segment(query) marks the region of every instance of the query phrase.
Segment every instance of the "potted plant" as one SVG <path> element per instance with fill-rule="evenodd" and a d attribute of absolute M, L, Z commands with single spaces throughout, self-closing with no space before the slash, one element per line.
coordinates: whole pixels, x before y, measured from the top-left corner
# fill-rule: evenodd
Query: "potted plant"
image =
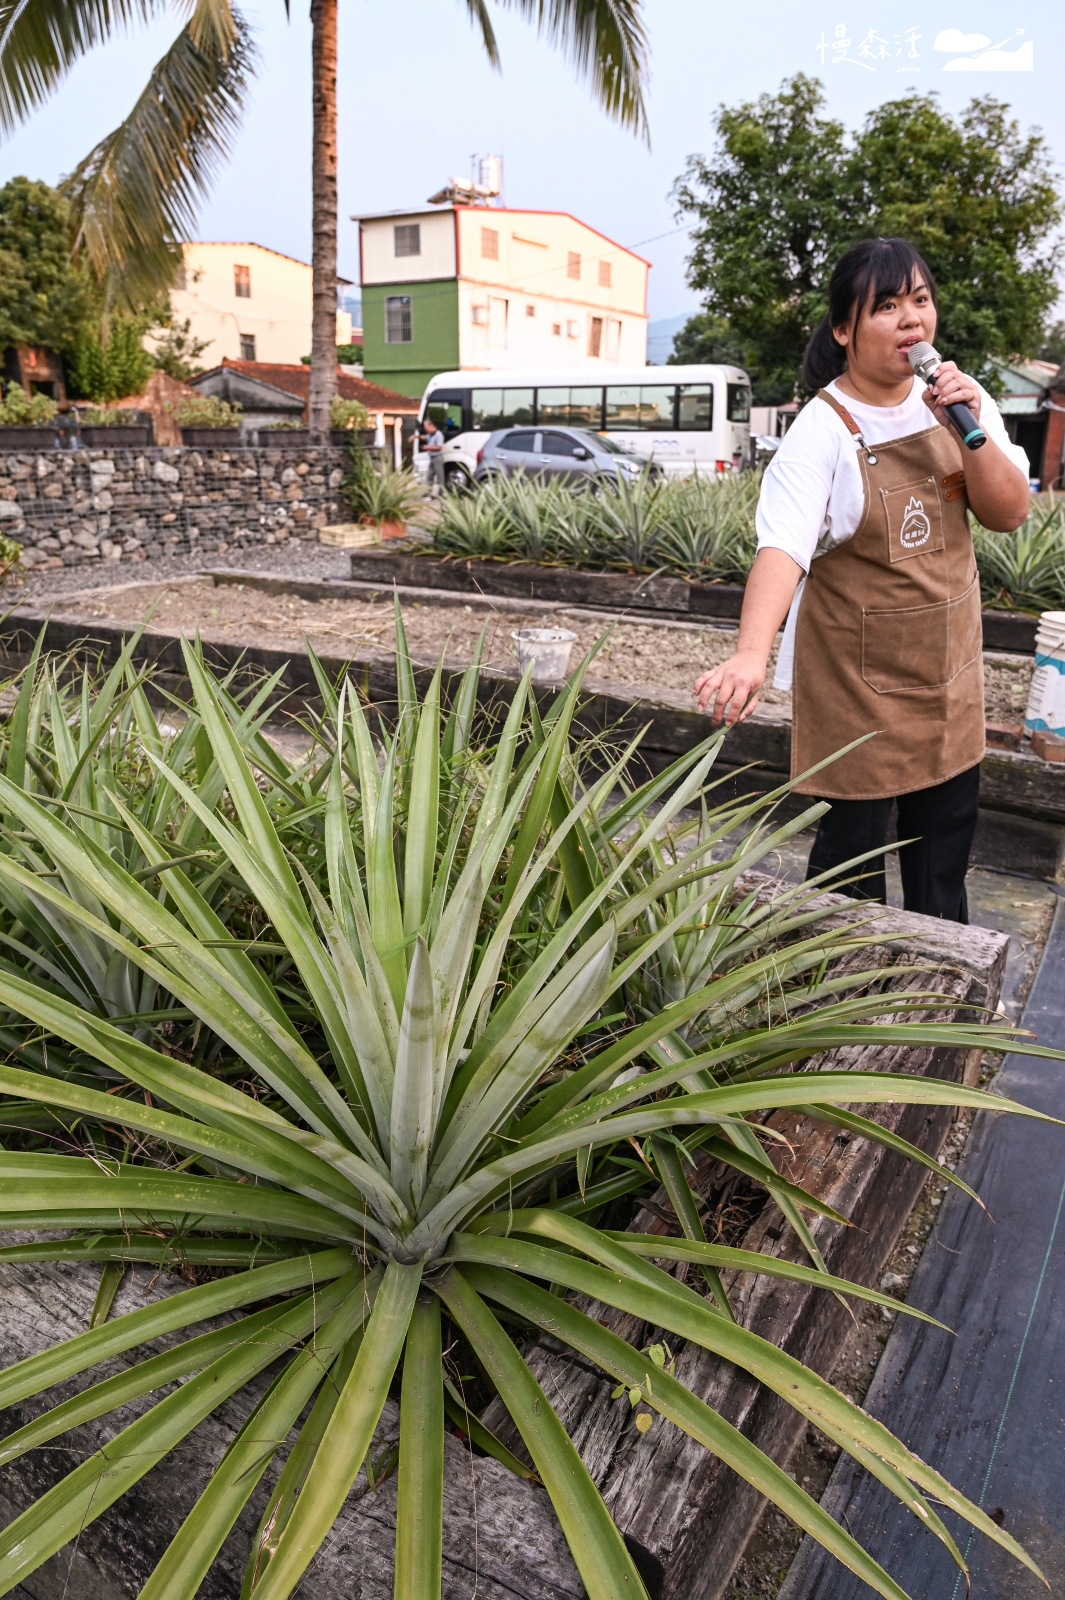
<path fill-rule="evenodd" d="M 181 430 L 183 444 L 188 447 L 221 448 L 237 446 L 240 442 L 239 414 L 242 408 L 239 403 L 231 403 L 212 397 L 201 396 L 180 402 L 176 410 L 176 419 Z"/>
<path fill-rule="evenodd" d="M 425 504 L 425 491 L 409 470 L 398 470 L 385 460 L 375 461 L 357 436 L 351 454 L 352 463 L 343 489 L 355 522 L 363 527 L 373 527 L 379 539 L 392 539 L 404 536 L 408 524 Z"/>
<path fill-rule="evenodd" d="M 155 443 L 152 419 L 148 413 L 129 408 L 93 408 L 78 413 L 80 442 L 85 448 L 104 448 L 108 447 L 129 448 L 150 446 Z"/>
<path fill-rule="evenodd" d="M 330 444 L 343 446 L 351 444 L 356 436 L 365 444 L 372 444 L 374 432 L 367 409 L 360 401 L 345 399 L 338 395 L 332 399 L 330 411 Z"/>
<path fill-rule="evenodd" d="M 0 405 L 0 449 L 27 450 L 54 449 L 59 447 L 59 433 L 52 424 L 58 409 L 56 403 L 49 397 L 40 393 L 28 397 L 20 384 L 13 382 L 8 385 Z"/>

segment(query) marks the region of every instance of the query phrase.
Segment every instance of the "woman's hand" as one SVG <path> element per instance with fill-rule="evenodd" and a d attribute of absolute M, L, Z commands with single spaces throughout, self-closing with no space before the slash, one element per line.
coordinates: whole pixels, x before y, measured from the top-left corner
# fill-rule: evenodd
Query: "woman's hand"
<path fill-rule="evenodd" d="M 924 402 L 933 412 L 941 425 L 948 426 L 950 422 L 944 407 L 954 404 L 964 404 L 978 422 L 981 406 L 980 390 L 975 381 L 960 371 L 954 362 L 948 361 L 941 364 L 936 373 L 933 383 L 926 388 L 923 396 Z"/>
<path fill-rule="evenodd" d="M 705 711 L 713 699 L 712 721 L 716 727 L 724 719 L 729 726 L 745 721 L 756 709 L 765 680 L 769 658 L 777 632 L 787 614 L 803 569 L 786 553 L 772 546 L 758 550 L 745 590 L 736 651 L 727 661 L 700 676 L 694 685 L 693 694 L 701 711 Z"/>
<path fill-rule="evenodd" d="M 992 531 L 1005 532 L 1015 530 L 1024 521 L 1030 510 L 1030 494 L 1028 482 L 1022 471 L 1008 458 L 989 436 L 983 445 L 975 451 L 964 451 L 965 490 L 969 508 L 983 526 Z M 925 390 L 923 398 L 941 425 L 948 426 L 949 420 L 944 409 L 945 405 L 962 403 L 979 422 L 981 407 L 980 390 L 975 380 L 960 372 L 954 362 L 945 362 L 938 368 L 934 384 Z"/>
<path fill-rule="evenodd" d="M 767 669 L 767 658 L 755 650 L 740 650 L 728 660 L 700 677 L 695 684 L 693 692 L 701 711 L 705 711 L 712 699 L 716 698 L 712 713 L 712 722 L 716 727 L 723 719 L 730 726 L 743 722 L 752 714 L 758 704 Z"/>

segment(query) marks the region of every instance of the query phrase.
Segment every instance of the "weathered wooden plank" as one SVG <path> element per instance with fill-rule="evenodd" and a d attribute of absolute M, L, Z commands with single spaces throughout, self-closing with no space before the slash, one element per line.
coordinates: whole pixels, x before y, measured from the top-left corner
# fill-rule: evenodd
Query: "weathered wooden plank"
<path fill-rule="evenodd" d="M 472 1457 L 455 1437 L 446 1440 L 443 1600 L 468 1600 L 475 1587 L 481 1600 L 580 1600 L 583 1590 L 543 1489 L 519 1480 L 494 1461 Z M 193 1504 L 205 1481 L 272 1378 L 268 1372 L 224 1406 L 107 1512 L 84 1529 L 77 1541 L 24 1581 L 30 1600 L 122 1600 L 137 1593 Z M 332 1536 L 300 1588 L 308 1600 L 391 1600 L 396 1484 L 393 1476 L 374 1494 L 360 1473 Z M 6 1366 L 85 1329 L 92 1306 L 99 1270 L 75 1265 L 0 1265 L 0 1336 Z M 0 1514 L 5 1524 L 81 1460 L 108 1446 L 116 1433 L 163 1395 L 155 1394 L 10 1464 L 0 1471 Z M 280 1465 L 268 1472 L 199 1591 L 205 1600 L 232 1600 L 239 1591 L 254 1532 Z M 132 1268 L 117 1297 L 113 1316 L 183 1287 L 180 1281 Z M 378 1459 L 397 1439 L 399 1410 L 390 1401 L 375 1436 L 373 1452 Z M 32 1399 L 0 1414 L 4 1435 L 47 1408 L 43 1399 Z M 59 1403 L 87 1384 L 82 1377 L 50 1390 L 46 1404 Z M 92 1380 L 122 1370 L 130 1358 L 119 1358 L 92 1373 Z M 149 1347 L 152 1352 L 176 1341 L 164 1339 Z"/>
<path fill-rule="evenodd" d="M 659 1418 L 645 1436 L 637 1433 L 627 1401 L 610 1401 L 612 1387 L 547 1339 L 539 1341 L 529 1360 L 561 1412 L 627 1539 L 642 1553 L 645 1572 L 654 1578 L 654 1600 L 719 1600 L 764 1507 L 761 1497 L 687 1437 Z M 848 1229 L 817 1218 L 811 1228 L 831 1270 L 865 1284 L 875 1283 L 924 1180 L 924 1170 L 870 1142 L 788 1114 L 771 1116 L 768 1124 L 785 1135 L 792 1153 L 778 1164 L 786 1177 L 805 1185 L 852 1221 Z M 900 966 L 924 959 L 936 968 L 935 975 L 898 976 L 891 988 L 934 988 L 944 997 L 945 1010 L 927 1015 L 950 1016 L 960 1004 L 997 1004 L 1008 940 L 987 930 L 951 928 L 903 913 L 884 913 L 885 946 L 850 959 L 863 970 L 888 960 Z M 849 1314 L 834 1298 L 800 1286 L 746 1277 L 730 1284 L 739 1321 L 821 1373 L 830 1369 L 849 1328 Z M 677 1376 L 782 1465 L 788 1463 L 806 1424 L 792 1409 L 735 1369 L 694 1345 L 677 1350 Z M 972 1065 L 961 1051 L 884 1049 L 834 1052 L 824 1057 L 823 1068 L 905 1071 L 961 1080 Z M 952 1120 L 950 1110 L 891 1106 L 866 1109 L 867 1115 L 923 1149 L 938 1152 Z M 742 1242 L 745 1247 L 804 1261 L 799 1243 L 774 1206 L 767 1203 Z M 642 1347 L 656 1333 L 600 1307 L 600 1319 Z M 724 1169 L 708 1161 L 698 1168 L 697 1186 L 707 1194 L 723 1181 Z M 849 922 L 869 915 L 869 909 L 829 897 L 836 915 Z M 658 1214 L 645 1211 L 632 1225 L 641 1232 L 669 1231 Z M 488 1421 L 517 1444 L 497 1402 L 488 1413 Z M 657 1212 L 669 1212 L 663 1191 L 653 1201 Z"/>

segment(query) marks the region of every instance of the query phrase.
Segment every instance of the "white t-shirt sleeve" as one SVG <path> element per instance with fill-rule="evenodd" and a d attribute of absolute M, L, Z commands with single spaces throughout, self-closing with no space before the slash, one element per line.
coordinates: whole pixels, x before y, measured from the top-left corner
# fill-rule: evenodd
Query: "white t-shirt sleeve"
<path fill-rule="evenodd" d="M 825 403 L 812 400 L 802 411 L 778 448 L 764 475 L 756 513 L 757 549 L 774 548 L 786 552 L 806 573 L 828 522 L 828 508 L 841 445 L 846 449 L 848 442 L 836 437 L 830 425 L 835 417 Z"/>
<path fill-rule="evenodd" d="M 1012 443 L 1009 438 L 1004 420 L 994 400 L 982 386 L 978 385 L 981 401 L 980 424 L 989 440 L 998 446 L 1010 462 L 1018 467 L 1027 482 L 1030 477 L 1030 465 L 1025 452 L 1021 446 Z"/>

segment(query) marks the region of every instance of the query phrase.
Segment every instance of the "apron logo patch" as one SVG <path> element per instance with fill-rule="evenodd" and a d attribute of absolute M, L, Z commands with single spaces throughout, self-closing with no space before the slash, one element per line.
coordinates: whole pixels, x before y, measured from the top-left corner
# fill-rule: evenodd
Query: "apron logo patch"
<path fill-rule="evenodd" d="M 911 550 L 918 549 L 928 541 L 931 535 L 931 525 L 922 502 L 911 495 L 905 511 L 898 540 L 904 549 Z"/>

